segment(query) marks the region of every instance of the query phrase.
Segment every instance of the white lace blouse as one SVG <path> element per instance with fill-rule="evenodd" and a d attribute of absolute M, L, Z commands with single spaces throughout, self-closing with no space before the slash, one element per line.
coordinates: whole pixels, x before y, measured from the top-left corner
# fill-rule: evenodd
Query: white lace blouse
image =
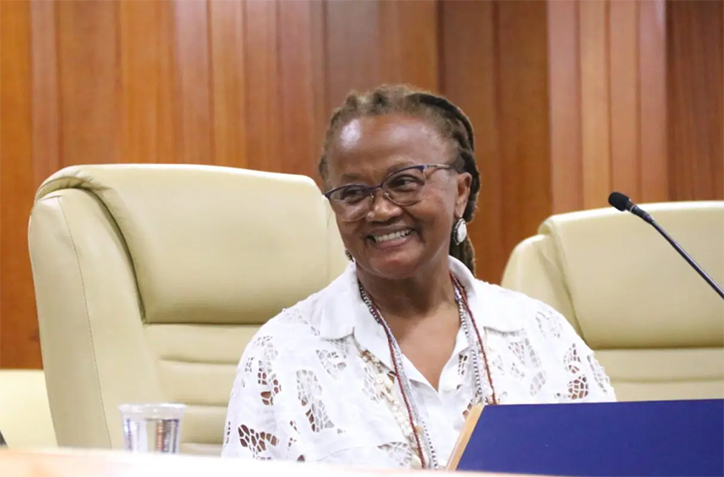
<path fill-rule="evenodd" d="M 326 288 L 282 312 L 263 326 L 243 353 L 230 397 L 222 456 L 330 463 L 381 468 L 413 466 L 413 451 L 399 418 L 402 404 L 398 386 L 386 383 L 392 364 L 386 336 L 360 297 L 354 264 L 350 264 L 346 271 Z M 589 349 L 562 315 L 543 303 L 520 294 L 475 279 L 461 262 L 451 257 L 450 268 L 466 289 L 469 305 L 484 342 L 495 390 L 500 404 L 549 403 L 572 401 L 613 401 L 615 396 L 609 380 Z M 468 342 L 461 326 L 453 353 L 441 374 L 438 390 L 434 389 L 410 361 L 403 357 L 404 370 L 411 382 L 413 394 L 441 466 L 447 464 L 475 392 Z M 377 359 L 362 359 L 367 352 Z"/>

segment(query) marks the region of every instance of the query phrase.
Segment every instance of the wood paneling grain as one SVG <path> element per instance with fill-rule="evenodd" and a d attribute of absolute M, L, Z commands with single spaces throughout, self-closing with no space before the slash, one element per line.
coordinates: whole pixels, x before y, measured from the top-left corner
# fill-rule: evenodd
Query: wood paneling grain
<path fill-rule="evenodd" d="M 214 163 L 225 166 L 248 167 L 248 157 L 246 153 L 246 79 L 245 16 L 244 3 L 236 1 L 209 2 L 209 17 L 211 36 L 211 69 L 212 85 L 213 137 Z"/>
<path fill-rule="evenodd" d="M 175 100 L 176 114 L 176 155 L 172 162 L 203 164 L 211 164 L 214 156 L 212 141 L 213 115 L 211 108 L 211 94 L 208 3 L 203 1 L 173 0 L 175 34 L 174 41 L 174 61 L 176 76 Z"/>
<path fill-rule="evenodd" d="M 724 47 L 723 3 L 719 1 L 706 1 L 695 0 L 686 2 L 668 2 L 669 12 L 667 26 L 669 34 L 668 62 L 669 74 L 668 92 L 669 104 L 669 195 L 678 200 L 709 199 L 721 199 L 724 194 Z"/>
<path fill-rule="evenodd" d="M 668 200 L 668 179 L 667 112 L 666 86 L 667 82 L 666 59 L 667 38 L 665 26 L 665 0 L 649 0 L 639 3 L 639 41 L 640 111 L 640 196 L 636 200 L 640 202 L 654 202 Z"/>
<path fill-rule="evenodd" d="M 282 120 L 280 94 L 280 84 L 282 80 L 279 73 L 279 39 L 280 33 L 277 21 L 278 9 L 284 4 L 277 0 L 249 1 L 245 3 L 246 29 L 245 48 L 246 67 L 249 72 L 246 83 L 246 91 L 247 157 L 252 168 L 269 171 L 282 170 L 281 145 Z"/>
<path fill-rule="evenodd" d="M 317 178 L 316 167 L 322 144 L 323 128 L 326 123 L 327 112 L 322 110 L 324 98 L 316 97 L 323 92 L 323 88 L 315 88 L 315 80 L 319 80 L 313 69 L 323 54 L 323 45 L 314 29 L 318 25 L 323 25 L 323 11 L 315 6 L 316 0 L 298 0 L 279 9 L 279 26 L 280 32 L 279 45 L 280 73 L 281 83 L 279 92 L 281 113 L 281 159 L 287 171 Z"/>
<path fill-rule="evenodd" d="M 503 183 L 504 248 L 506 256 L 518 242 L 535 233 L 539 225 L 551 212 L 551 175 L 550 160 L 547 39 L 546 4 L 535 0 L 522 1 L 496 3 L 497 32 L 496 49 L 498 87 L 497 92 L 498 126 Z"/>
<path fill-rule="evenodd" d="M 119 3 L 107 1 L 78 0 L 56 2 L 60 105 L 61 145 L 63 165 L 124 162 L 120 146 L 122 107 L 120 61 L 120 46 L 118 24 Z"/>
<path fill-rule="evenodd" d="M 34 183 L 37 188 L 44 179 L 62 167 L 60 125 L 60 110 L 58 80 L 58 68 L 56 32 L 56 11 L 54 3 L 42 0 L 31 0 L 31 18 L 32 68 L 32 126 Z"/>
<path fill-rule="evenodd" d="M 478 212 L 469 229 L 477 254 L 478 277 L 497 283 L 512 248 L 550 214 L 606 205 L 609 190 L 621 189 L 637 201 L 724 198 L 723 1 L 619 0 L 475 1 L 463 0 L 145 0 L 123 1 L 0 0 L 1 111 L 0 200 L 0 366 L 6 367 L 40 367 L 40 359 L 26 236 L 28 215 L 37 183 L 61 167 L 79 163 L 127 162 L 206 163 L 317 176 L 316 166 L 328 119 L 350 90 L 365 90 L 386 82 L 402 82 L 445 94 L 470 116 L 476 131 L 476 155 L 482 183 Z"/>
<path fill-rule="evenodd" d="M 561 0 L 547 3 L 548 13 L 549 88 L 552 198 L 552 211 L 557 214 L 581 209 L 583 205 L 583 192 L 581 110 L 580 104 L 581 98 L 581 72 L 579 38 L 579 12 L 580 2 L 576 0 Z"/>
<path fill-rule="evenodd" d="M 442 72 L 442 90 L 449 98 L 460 105 L 471 118 L 476 129 L 477 158 L 481 175 L 481 190 L 477 218 L 471 223 L 470 232 L 477 253 L 478 275 L 492 282 L 499 281 L 509 253 L 518 241 L 533 233 L 551 211 L 551 179 L 550 156 L 546 4 L 541 2 L 478 2 L 450 1 L 441 4 Z"/>
<path fill-rule="evenodd" d="M 337 1 L 325 1 L 326 11 L 325 21 L 326 43 L 326 75 L 328 80 L 326 97 L 328 101 L 326 109 L 330 111 L 340 105 L 350 90 L 363 91 L 377 86 L 381 79 L 380 64 L 381 46 L 379 27 L 379 2 L 385 0 L 359 0 Z"/>
<path fill-rule="evenodd" d="M 640 198 L 640 149 L 639 64 L 638 34 L 639 30 L 638 13 L 639 3 L 635 0 L 611 1 L 609 15 L 609 77 L 610 99 L 610 126 L 611 181 L 610 188 L 623 191 L 631 197 Z"/>
<path fill-rule="evenodd" d="M 35 323 L 35 304 L 26 243 L 26 226 L 35 189 L 32 150 L 32 121 L 31 34 L 31 13 L 29 0 L 0 2 L 0 128 L 0 140 L 2 144 L 0 166 L 0 300 L 0 366 L 7 368 L 37 368 L 41 365 L 37 327 Z"/>
<path fill-rule="evenodd" d="M 438 78 L 439 73 L 438 60 L 438 4 L 433 0 L 382 1 L 379 5 L 380 26 L 381 82 L 392 83 L 407 83 L 423 89 L 435 92 L 439 91 Z"/>
<path fill-rule="evenodd" d="M 175 114 L 174 108 L 173 27 L 173 10 L 171 1 L 164 0 L 153 2 L 142 1 L 121 2 L 119 6 L 121 81 L 123 110 L 122 127 L 122 157 L 125 162 L 140 162 L 159 163 L 176 161 L 175 153 L 176 149 L 174 128 Z"/>
<path fill-rule="evenodd" d="M 507 257 L 498 251 L 504 250 L 503 181 L 498 122 L 497 93 L 496 35 L 495 4 L 491 2 L 454 1 L 442 2 L 440 6 L 441 52 L 441 88 L 446 96 L 464 110 L 474 125 L 476 140 L 476 158 L 481 177 L 481 189 L 478 201 L 478 210 L 468 229 L 476 251 L 476 273 L 480 278 L 493 282 L 499 279 L 497 273 L 503 270 Z"/>
<path fill-rule="evenodd" d="M 583 200 L 583 208 L 605 207 L 610 189 L 610 105 L 608 39 L 608 13 L 609 3 L 605 0 L 590 0 L 579 4 L 581 71 L 582 150 Z"/>

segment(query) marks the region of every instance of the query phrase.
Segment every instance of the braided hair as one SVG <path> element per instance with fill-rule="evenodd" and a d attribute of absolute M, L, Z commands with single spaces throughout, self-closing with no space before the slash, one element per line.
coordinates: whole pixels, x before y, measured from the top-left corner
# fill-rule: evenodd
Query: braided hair
<path fill-rule="evenodd" d="M 472 220 L 477 208 L 477 200 L 480 188 L 480 176 L 474 155 L 474 135 L 472 126 L 466 115 L 455 105 L 443 97 L 422 91 L 414 90 L 406 86 L 400 85 L 390 86 L 384 85 L 364 93 L 352 92 L 347 97 L 342 105 L 333 112 L 325 137 L 322 154 L 317 168 L 324 182 L 328 179 L 328 152 L 330 147 L 340 130 L 352 120 L 362 117 L 401 113 L 423 118 L 435 126 L 441 135 L 451 141 L 456 152 L 456 158 L 453 164 L 458 172 L 468 172 L 472 177 L 470 193 L 462 218 L 468 223 Z M 464 241 L 457 245 L 451 237 L 449 254 L 464 263 L 474 275 L 475 271 L 475 258 L 474 249 L 468 236 Z"/>

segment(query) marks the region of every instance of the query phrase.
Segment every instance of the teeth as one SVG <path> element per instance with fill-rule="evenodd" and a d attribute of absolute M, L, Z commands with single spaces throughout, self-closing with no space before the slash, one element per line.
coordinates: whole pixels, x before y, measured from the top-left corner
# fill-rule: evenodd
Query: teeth
<path fill-rule="evenodd" d="M 403 231 L 394 232 L 389 234 L 381 235 L 372 235 L 373 240 L 377 243 L 383 242 L 396 239 L 402 238 L 410 234 L 412 230 L 401 230 Z"/>

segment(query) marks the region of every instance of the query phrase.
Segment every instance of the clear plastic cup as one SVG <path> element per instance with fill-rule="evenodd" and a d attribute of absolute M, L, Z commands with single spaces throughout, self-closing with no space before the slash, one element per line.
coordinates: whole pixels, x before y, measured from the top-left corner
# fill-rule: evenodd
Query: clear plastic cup
<path fill-rule="evenodd" d="M 124 446 L 127 451 L 145 453 L 179 453 L 181 420 L 186 406 L 182 404 L 170 403 L 143 403 L 141 404 L 125 404 L 118 406 L 123 420 Z"/>

